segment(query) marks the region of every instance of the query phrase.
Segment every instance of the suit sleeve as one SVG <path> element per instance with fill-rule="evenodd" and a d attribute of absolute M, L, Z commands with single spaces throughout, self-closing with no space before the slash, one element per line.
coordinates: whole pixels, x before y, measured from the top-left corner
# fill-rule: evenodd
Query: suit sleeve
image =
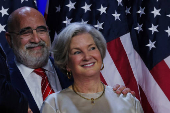
<path fill-rule="evenodd" d="M 20 92 L 16 89 L 10 84 L 9 73 L 9 71 L 7 67 L 5 58 L 3 57 L 1 53 L 0 54 L 0 112 L 5 113 L 27 113 L 28 109 L 28 102 L 26 96 L 22 93 Z"/>

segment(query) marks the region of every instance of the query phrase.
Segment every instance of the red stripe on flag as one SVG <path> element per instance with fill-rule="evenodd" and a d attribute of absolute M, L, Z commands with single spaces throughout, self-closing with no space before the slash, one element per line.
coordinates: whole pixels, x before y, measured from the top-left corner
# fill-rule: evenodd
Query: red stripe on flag
<path fill-rule="evenodd" d="M 136 95 L 137 98 L 140 99 L 139 97 L 139 93 L 137 83 L 131 68 L 128 58 L 122 44 L 120 40 L 120 38 L 117 38 L 107 43 L 107 47 L 108 51 L 114 62 L 126 86 L 127 87 L 131 89 L 133 91 L 135 91 Z M 117 75 L 112 75 L 115 76 Z"/>
<path fill-rule="evenodd" d="M 147 100 L 146 96 L 143 91 L 141 87 L 139 85 L 141 99 L 141 104 L 143 108 L 144 112 L 145 113 L 154 113 L 153 110 L 150 105 L 148 101 Z"/>
<path fill-rule="evenodd" d="M 170 91 L 168 86 L 170 86 L 170 81 L 169 83 L 170 77 L 170 70 L 168 66 L 167 65 L 163 59 L 161 62 L 160 62 L 155 66 L 154 67 L 154 68 L 150 71 L 153 77 L 157 83 L 163 91 L 168 99 L 170 100 Z"/>
<path fill-rule="evenodd" d="M 47 20 L 47 14 L 45 12 L 44 15 L 45 20 Z"/>
<path fill-rule="evenodd" d="M 100 78 L 102 82 L 106 85 L 107 85 L 107 84 L 102 74 L 100 72 Z"/>

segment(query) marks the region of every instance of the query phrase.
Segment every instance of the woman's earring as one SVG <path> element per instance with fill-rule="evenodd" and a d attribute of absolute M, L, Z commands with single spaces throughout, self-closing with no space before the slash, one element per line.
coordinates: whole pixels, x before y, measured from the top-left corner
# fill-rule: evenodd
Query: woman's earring
<path fill-rule="evenodd" d="M 103 70 L 104 68 L 104 63 L 101 64 L 103 65 L 102 68 L 99 70 Z"/>
<path fill-rule="evenodd" d="M 71 72 L 67 71 L 67 75 L 68 79 L 71 79 Z"/>

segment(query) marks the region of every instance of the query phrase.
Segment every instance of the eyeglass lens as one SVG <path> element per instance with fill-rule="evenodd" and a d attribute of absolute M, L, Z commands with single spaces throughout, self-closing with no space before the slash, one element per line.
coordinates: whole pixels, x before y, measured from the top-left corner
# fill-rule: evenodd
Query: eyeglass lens
<path fill-rule="evenodd" d="M 33 30 L 36 30 L 37 33 L 41 35 L 42 34 L 46 33 L 47 31 L 47 27 L 45 26 L 39 26 L 35 29 L 30 28 L 32 27 L 27 27 L 20 30 L 19 34 L 22 35 L 26 36 L 31 35 L 33 34 Z"/>

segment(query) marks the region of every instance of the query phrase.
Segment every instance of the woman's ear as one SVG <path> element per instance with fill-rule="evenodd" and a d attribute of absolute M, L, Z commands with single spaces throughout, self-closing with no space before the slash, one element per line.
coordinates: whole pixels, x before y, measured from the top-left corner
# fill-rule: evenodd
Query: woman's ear
<path fill-rule="evenodd" d="M 66 66 L 66 70 L 69 72 L 72 70 L 70 69 L 68 64 Z"/>

